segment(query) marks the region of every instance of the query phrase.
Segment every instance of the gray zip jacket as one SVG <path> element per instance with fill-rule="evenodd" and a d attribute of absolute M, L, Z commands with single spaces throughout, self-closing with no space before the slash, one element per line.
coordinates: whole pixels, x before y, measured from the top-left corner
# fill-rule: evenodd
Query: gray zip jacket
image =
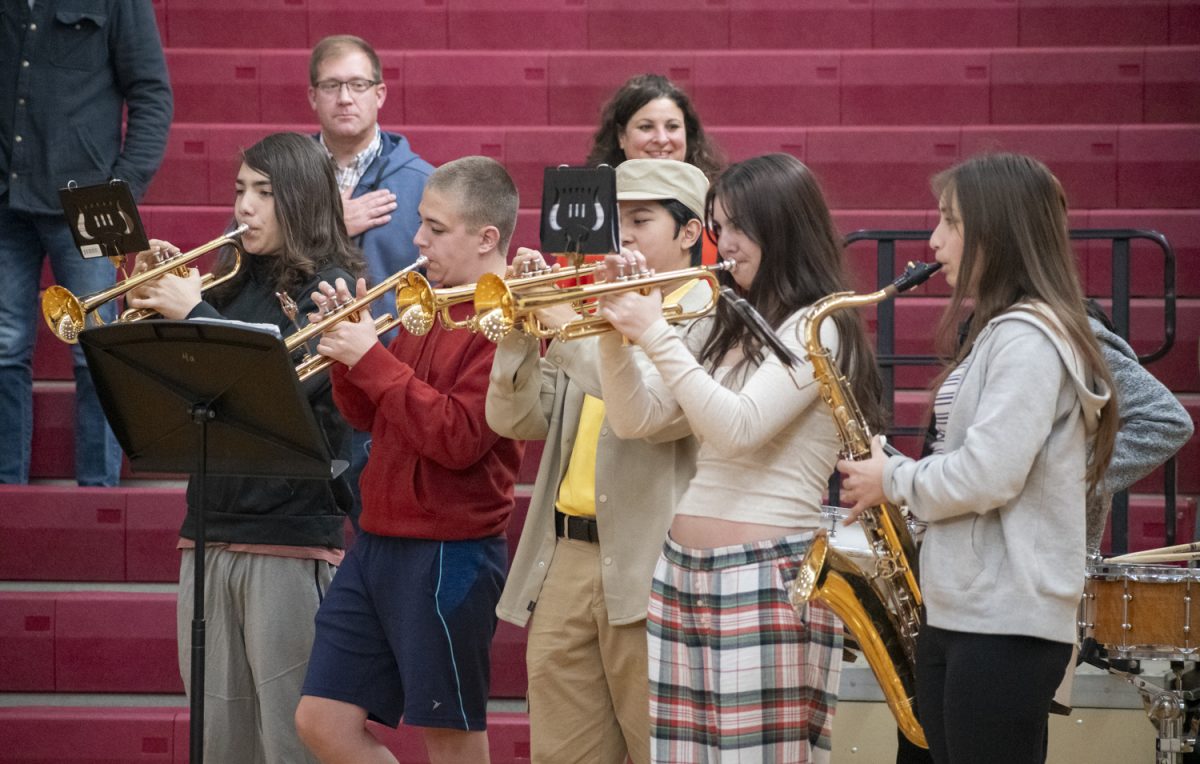
<path fill-rule="evenodd" d="M 1042 305 L 1026 304 L 994 318 L 979 335 L 964 363 L 965 369 L 947 421 L 944 453 L 916 461 L 903 457 L 889 457 L 884 470 L 883 491 L 892 502 L 905 503 L 918 518 L 928 522 L 921 553 L 921 586 L 930 626 L 961 632 L 1024 635 L 1072 644 L 1076 637 L 1076 611 L 1085 580 L 1085 505 L 1088 441 L 1110 392 L 1093 392 L 1093 382 L 1071 346 L 1052 327 L 1057 322 Z"/>

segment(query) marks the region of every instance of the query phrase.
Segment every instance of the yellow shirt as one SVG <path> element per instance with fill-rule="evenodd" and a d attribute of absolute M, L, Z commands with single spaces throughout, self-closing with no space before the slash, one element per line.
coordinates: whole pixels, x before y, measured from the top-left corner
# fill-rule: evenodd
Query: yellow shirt
<path fill-rule="evenodd" d="M 559 488 L 556 508 L 564 514 L 587 517 L 595 517 L 595 470 L 597 449 L 601 426 L 605 416 L 605 405 L 602 400 L 590 395 L 585 395 L 570 461 Z M 678 304 L 683 297 L 698 282 L 690 281 L 675 290 L 664 298 L 664 305 Z"/>
<path fill-rule="evenodd" d="M 556 506 L 563 514 L 590 517 L 595 517 L 595 473 L 596 455 L 601 426 L 605 416 L 605 405 L 602 400 L 590 395 L 585 395 L 570 462 L 560 485 Z"/>

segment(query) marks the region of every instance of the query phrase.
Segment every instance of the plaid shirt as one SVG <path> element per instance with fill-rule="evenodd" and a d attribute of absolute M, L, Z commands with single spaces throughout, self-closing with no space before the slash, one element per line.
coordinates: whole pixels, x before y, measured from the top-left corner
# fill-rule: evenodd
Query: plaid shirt
<path fill-rule="evenodd" d="M 337 164 L 335 159 L 335 173 L 339 191 L 345 193 L 352 190 L 356 187 L 369 166 L 380 155 L 382 148 L 382 142 L 380 128 L 376 125 L 374 136 L 367 148 L 360 152 L 344 167 Z M 332 159 L 332 154 L 325 145 L 323 134 L 318 140 Z"/>

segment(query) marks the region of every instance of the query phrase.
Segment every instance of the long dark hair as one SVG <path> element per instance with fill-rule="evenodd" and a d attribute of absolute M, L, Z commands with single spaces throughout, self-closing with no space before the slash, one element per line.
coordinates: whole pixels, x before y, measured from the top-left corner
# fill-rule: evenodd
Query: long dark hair
<path fill-rule="evenodd" d="M 762 250 L 760 266 L 745 297 L 774 329 L 779 327 L 786 318 L 830 293 L 848 290 L 841 241 L 819 185 L 811 171 L 793 156 L 779 153 L 756 157 L 730 166 L 709 189 L 706 199 L 706 217 L 714 240 L 721 234 L 713 220 L 713 208 L 719 198 L 726 216 Z M 882 384 L 867 335 L 856 311 L 840 311 L 834 314 L 840 341 L 838 361 L 870 426 L 878 431 L 886 426 L 887 415 L 882 403 Z M 701 361 L 712 367 L 734 347 L 740 345 L 744 358 L 761 363 L 763 350 L 726 303 L 719 301 L 713 330 L 701 350 Z M 723 284 L 737 288 L 732 275 L 724 271 L 717 276 Z"/>
<path fill-rule="evenodd" d="M 344 224 L 342 202 L 337 185 L 332 161 L 313 138 L 296 133 L 276 133 L 267 136 L 241 153 L 243 164 L 270 179 L 275 201 L 275 212 L 283 238 L 283 246 L 277 257 L 272 257 L 272 276 L 276 290 L 292 294 L 309 282 L 323 268 L 336 265 L 356 277 L 364 271 L 364 261 L 361 252 L 350 239 Z M 242 289 L 250 269 L 244 266 L 236 277 L 213 290 L 212 301 L 218 307 Z M 223 252 L 216 268 L 216 273 L 226 273 L 232 266 L 233 252 Z"/>
<path fill-rule="evenodd" d="M 711 179 L 719 173 L 724 163 L 720 150 L 706 135 L 698 115 L 687 95 L 666 77 L 649 73 L 632 77 L 621 86 L 602 109 L 600 124 L 593 138 L 593 144 L 586 161 L 589 166 L 607 164 L 615 167 L 626 159 L 618 139 L 636 112 L 652 101 L 662 98 L 670 98 L 683 112 L 687 144 L 685 161 L 699 168 Z"/>
<path fill-rule="evenodd" d="M 965 357 L 979 333 L 992 319 L 1028 300 L 1044 304 L 1057 319 L 1056 332 L 1060 331 L 1083 359 L 1091 374 L 1105 383 L 1112 396 L 1102 411 L 1088 466 L 1088 489 L 1098 486 L 1111 456 L 1116 432 L 1119 427 L 1113 381 L 1088 322 L 1075 261 L 1069 238 L 1066 197 L 1060 183 L 1044 164 L 1026 155 L 999 153 L 972 158 L 933 177 L 932 187 L 941 204 L 956 203 L 962 228 L 963 250 L 956 285 L 938 331 L 939 341 L 955 366 Z M 968 309 L 968 301 L 974 304 L 962 347 L 954 348 L 955 329 Z"/>

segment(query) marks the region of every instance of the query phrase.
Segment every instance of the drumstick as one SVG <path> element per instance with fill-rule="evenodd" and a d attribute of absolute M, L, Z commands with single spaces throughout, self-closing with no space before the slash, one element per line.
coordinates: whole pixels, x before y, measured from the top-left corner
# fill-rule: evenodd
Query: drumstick
<path fill-rule="evenodd" d="M 1142 557 L 1166 554 L 1176 554 L 1183 553 L 1200 552 L 1200 541 L 1190 543 L 1145 550 L 1129 553 L 1118 558 L 1112 558 L 1124 561 L 1133 561 Z"/>
<path fill-rule="evenodd" d="M 1200 552 L 1182 553 L 1147 554 L 1143 552 L 1136 555 L 1126 555 L 1105 559 L 1104 563 L 1130 563 L 1134 564 L 1147 563 L 1187 562 L 1200 560 Z"/>

